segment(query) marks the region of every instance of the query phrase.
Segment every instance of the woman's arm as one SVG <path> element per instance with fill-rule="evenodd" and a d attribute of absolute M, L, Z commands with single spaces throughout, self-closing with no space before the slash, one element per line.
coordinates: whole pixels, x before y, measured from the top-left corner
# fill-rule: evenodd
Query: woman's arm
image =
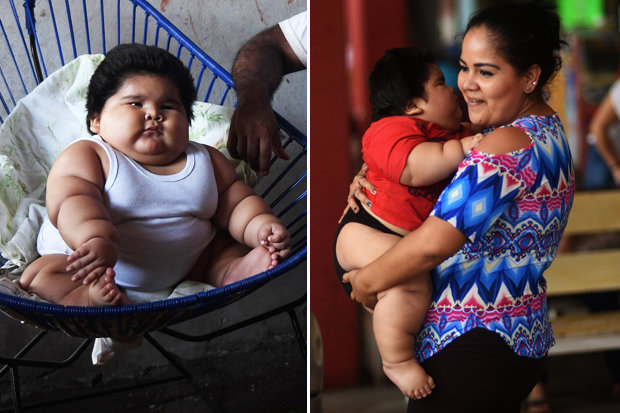
<path fill-rule="evenodd" d="M 376 294 L 426 272 L 435 267 L 462 248 L 467 239 L 465 235 L 451 224 L 439 218 L 431 216 L 417 229 L 411 232 L 397 242 L 397 244 L 377 259 L 362 269 L 345 274 L 345 280 L 349 279 L 353 288 L 353 298 L 372 308 L 376 300 Z M 512 127 L 498 129 L 488 134 L 482 142 L 478 145 L 477 149 L 490 154 L 498 154 L 510 152 L 526 147 L 531 142 L 528 136 L 522 130 Z M 498 214 L 497 210 L 488 212 Z"/>
<path fill-rule="evenodd" d="M 376 299 L 376 294 L 418 276 L 425 274 L 462 248 L 466 240 L 465 236 L 452 225 L 438 218 L 431 216 L 417 229 L 408 234 L 400 240 L 389 250 L 373 262 L 359 270 L 345 274 L 345 281 L 349 280 L 353 288 L 352 298 L 373 309 Z"/>
<path fill-rule="evenodd" d="M 620 186 L 620 160 L 614 149 L 609 137 L 608 128 L 613 124 L 618 122 L 618 115 L 614 107 L 610 95 L 607 94 L 597 109 L 591 121 L 589 129 L 595 140 L 596 146 L 601 156 L 609 167 L 617 186 Z"/>

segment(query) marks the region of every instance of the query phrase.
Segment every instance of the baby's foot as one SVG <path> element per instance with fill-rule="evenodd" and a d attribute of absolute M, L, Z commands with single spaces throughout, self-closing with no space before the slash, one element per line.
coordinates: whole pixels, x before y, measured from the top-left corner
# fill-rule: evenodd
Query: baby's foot
<path fill-rule="evenodd" d="M 425 371 L 413 358 L 402 362 L 394 363 L 383 361 L 383 368 L 385 373 L 392 382 L 402 391 L 404 395 L 412 399 L 420 399 L 429 395 L 435 386 L 433 379 Z"/>
<path fill-rule="evenodd" d="M 114 278 L 114 269 L 108 268 L 103 276 L 99 277 L 96 281 L 89 284 L 88 297 L 90 306 L 104 306 L 125 305 L 133 303 L 124 293 L 122 293 L 116 284 Z"/>
<path fill-rule="evenodd" d="M 230 263 L 222 281 L 222 285 L 225 285 L 244 279 L 272 268 L 278 264 L 277 255 L 274 247 L 267 248 L 263 246 L 257 246 L 244 256 L 235 259 Z"/>

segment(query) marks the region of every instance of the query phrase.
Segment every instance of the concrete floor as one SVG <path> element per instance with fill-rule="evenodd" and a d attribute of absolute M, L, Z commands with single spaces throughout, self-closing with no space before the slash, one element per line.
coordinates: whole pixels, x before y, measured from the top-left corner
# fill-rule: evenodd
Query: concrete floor
<path fill-rule="evenodd" d="M 71 412 L 139 413 L 146 412 L 292 412 L 306 412 L 306 362 L 293 336 L 285 333 L 276 340 L 254 349 L 232 348 L 226 352 L 219 350 L 215 355 L 205 347 L 205 356 L 188 360 L 183 358 L 183 354 L 176 354 L 195 377 L 195 383 L 201 394 L 185 379 L 143 388 L 130 388 L 145 381 L 161 380 L 181 376 L 169 363 L 155 363 L 149 368 L 134 374 L 120 376 L 116 373 L 118 365 L 130 362 L 140 352 L 150 352 L 149 343 L 144 343 L 141 348 L 117 355 L 107 366 L 89 366 L 90 349 L 69 369 L 48 370 L 20 368 L 20 375 L 31 379 L 22 381 L 22 401 L 26 412 L 38 413 Z M 0 412 L 13 412 L 7 377 L 2 377 L 4 383 L 0 383 Z M 96 392 L 125 386 L 131 387 L 112 394 L 91 397 Z M 52 401 L 59 397 L 75 397 L 78 399 L 57 403 Z M 166 339 L 156 333 L 158 339 L 165 343 Z M 153 354 L 153 362 L 161 355 Z M 87 400 L 79 397 L 89 395 Z"/>
<path fill-rule="evenodd" d="M 90 358 L 92 345 L 72 365 L 56 370 L 22 367 L 18 369 L 22 391 L 22 401 L 26 412 L 40 413 L 69 412 L 107 413 L 178 412 L 223 412 L 294 413 L 307 411 L 307 365 L 305 357 L 296 340 L 288 315 L 284 313 L 205 342 L 186 342 L 155 332 L 151 335 L 179 359 L 194 377 L 198 393 L 188 380 L 182 380 L 146 388 L 126 388 L 119 392 L 76 400 L 60 404 L 50 404 L 51 399 L 92 395 L 102 390 L 135 385 L 139 383 L 179 376 L 179 372 L 145 339 L 138 349 L 117 354 L 105 366 L 93 366 Z M 268 292 L 260 289 L 225 308 L 217 310 L 172 327 L 188 334 L 203 334 L 244 319 L 264 308 L 266 295 L 278 293 L 283 304 L 301 296 L 306 283 L 295 289 L 299 283 L 295 274 L 287 274 L 269 283 Z M 38 330 L 8 318 L 4 313 L 0 313 L 1 338 L 0 356 L 13 356 Z M 81 340 L 53 331 L 26 357 L 33 359 L 61 360 L 68 356 Z M 0 374 L 0 413 L 13 412 L 9 374 Z M 307 310 L 304 304 L 296 307 L 295 313 L 305 333 Z"/>
<path fill-rule="evenodd" d="M 548 381 L 549 397 L 553 412 L 562 413 L 620 413 L 620 399 L 613 398 L 611 394 L 612 381 L 602 354 L 582 354 L 584 355 L 558 356 L 550 358 L 548 364 Z M 350 388 L 326 390 L 321 393 L 319 400 L 314 402 L 313 413 L 405 413 L 407 404 L 405 398 L 392 383 L 385 382 L 377 385 L 366 385 Z"/>

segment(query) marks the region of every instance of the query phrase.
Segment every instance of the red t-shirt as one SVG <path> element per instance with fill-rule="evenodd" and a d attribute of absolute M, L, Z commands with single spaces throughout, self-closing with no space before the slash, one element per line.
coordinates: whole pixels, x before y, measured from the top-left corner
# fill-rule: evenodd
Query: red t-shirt
<path fill-rule="evenodd" d="M 422 187 L 410 187 L 399 183 L 402 172 L 406 164 L 409 153 L 419 144 L 425 142 L 444 142 L 454 139 L 459 139 L 471 135 L 469 128 L 462 127 L 457 131 L 447 130 L 434 123 L 406 116 L 395 116 L 383 118 L 372 123 L 364 135 L 362 141 L 362 152 L 364 161 L 368 166 L 367 179 L 375 186 L 376 195 L 364 190 L 365 194 L 369 197 L 372 203 L 371 211 L 389 223 L 410 231 L 416 229 L 428 217 L 440 194 L 450 181 L 451 177 L 431 185 Z"/>

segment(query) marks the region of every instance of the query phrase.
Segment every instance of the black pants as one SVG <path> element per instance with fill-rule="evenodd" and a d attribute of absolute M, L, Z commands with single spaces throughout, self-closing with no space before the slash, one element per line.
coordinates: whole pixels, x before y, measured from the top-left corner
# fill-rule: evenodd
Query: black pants
<path fill-rule="evenodd" d="M 546 356 L 540 359 L 518 356 L 500 335 L 482 328 L 476 328 L 459 337 L 422 364 L 428 374 L 434 379 L 436 386 L 430 396 L 419 400 L 410 400 L 407 413 L 519 413 L 521 401 L 525 399 L 542 374 L 546 360 Z"/>

